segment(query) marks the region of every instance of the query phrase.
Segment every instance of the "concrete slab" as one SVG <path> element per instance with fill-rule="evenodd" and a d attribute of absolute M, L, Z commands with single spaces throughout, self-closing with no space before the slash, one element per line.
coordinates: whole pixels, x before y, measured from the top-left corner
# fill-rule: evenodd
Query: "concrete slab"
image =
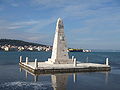
<path fill-rule="evenodd" d="M 68 73 L 75 72 L 89 72 L 104 71 L 109 71 L 111 69 L 109 65 L 102 64 L 90 63 L 78 63 L 75 67 L 74 64 L 50 64 L 43 62 L 38 62 L 38 66 L 36 69 L 35 64 L 35 62 L 29 62 L 27 65 L 26 62 L 22 62 L 18 64 L 20 65 L 20 66 L 35 74 L 48 73 L 63 73 L 70 72 Z"/>

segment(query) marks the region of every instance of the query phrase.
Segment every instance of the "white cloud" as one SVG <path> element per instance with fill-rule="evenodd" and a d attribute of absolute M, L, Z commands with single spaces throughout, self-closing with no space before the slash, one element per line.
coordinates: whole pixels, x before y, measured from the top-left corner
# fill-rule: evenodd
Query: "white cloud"
<path fill-rule="evenodd" d="M 0 20 L 0 31 L 10 30 L 14 30 L 26 28 L 26 31 L 29 32 L 34 32 L 32 31 L 37 32 L 39 32 L 40 29 L 56 21 L 56 18 L 52 18 L 48 19 L 43 19 L 35 20 L 21 21 L 14 22 L 10 21 L 12 22 L 5 20 Z"/>
<path fill-rule="evenodd" d="M 109 1 L 109 2 L 113 0 L 90 0 L 90 3 L 89 0 L 68 0 L 70 1 L 66 0 L 31 0 L 32 2 L 33 3 L 37 5 L 43 5 L 48 8 L 49 7 L 66 7 L 70 5 L 74 6 L 78 5 L 82 6 L 86 5 L 84 6 L 92 5 L 90 6 L 94 5 L 98 5 Z"/>
<path fill-rule="evenodd" d="M 11 6 L 15 7 L 19 7 L 19 4 L 15 3 L 11 3 Z"/>
<path fill-rule="evenodd" d="M 34 32 L 32 31 L 37 32 L 44 27 L 56 21 L 56 18 L 54 16 L 53 18 L 47 19 L 43 19 L 39 20 L 39 22 L 30 29 L 27 30 L 30 32 Z"/>
<path fill-rule="evenodd" d="M 12 22 L 5 20 L 0 20 L 0 31 L 11 30 L 23 28 L 28 27 L 32 25 L 35 25 L 39 23 L 39 21 L 32 20 L 28 21 L 24 21 L 16 22 Z"/>

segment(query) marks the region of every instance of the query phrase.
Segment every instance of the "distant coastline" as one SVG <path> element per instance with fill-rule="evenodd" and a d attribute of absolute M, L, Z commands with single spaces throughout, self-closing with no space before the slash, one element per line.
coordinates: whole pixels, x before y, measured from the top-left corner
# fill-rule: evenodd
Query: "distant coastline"
<path fill-rule="evenodd" d="M 52 46 L 48 45 L 41 44 L 28 42 L 20 40 L 8 39 L 0 39 L 0 51 L 51 51 L 52 50 Z M 88 49 L 78 49 L 70 48 L 69 47 L 68 52 L 92 52 L 90 51 L 95 52 L 120 52 L 120 50 L 116 50 L 108 49 L 109 50 L 105 49 L 107 50 L 101 49 L 90 49 L 92 50 Z"/>
<path fill-rule="evenodd" d="M 52 46 L 46 45 L 35 43 L 28 42 L 20 40 L 5 39 L 0 39 L 0 51 L 51 51 L 52 50 Z"/>

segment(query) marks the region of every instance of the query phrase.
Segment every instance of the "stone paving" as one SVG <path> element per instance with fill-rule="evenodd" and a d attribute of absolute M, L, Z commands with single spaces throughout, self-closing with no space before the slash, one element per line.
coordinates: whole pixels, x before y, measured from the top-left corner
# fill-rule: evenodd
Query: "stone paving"
<path fill-rule="evenodd" d="M 75 67 L 74 64 L 49 64 L 45 62 L 38 62 L 38 68 L 36 69 L 58 69 L 71 68 L 82 68 L 95 67 L 111 67 L 109 65 L 103 64 L 89 63 L 78 63 Z M 35 62 L 28 62 L 28 64 L 27 64 L 24 62 L 21 63 L 34 69 L 35 69 Z"/>

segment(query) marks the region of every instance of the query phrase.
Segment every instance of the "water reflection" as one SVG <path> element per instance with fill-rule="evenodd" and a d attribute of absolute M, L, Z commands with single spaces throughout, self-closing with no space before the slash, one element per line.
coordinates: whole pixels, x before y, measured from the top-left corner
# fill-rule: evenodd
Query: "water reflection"
<path fill-rule="evenodd" d="M 87 78 L 90 77 L 93 79 L 95 78 L 88 75 L 91 75 L 91 73 L 87 72 L 89 73 L 72 73 L 60 74 L 47 74 L 45 75 L 50 76 L 50 80 L 52 85 L 50 86 L 54 89 L 52 90 L 67 90 L 68 85 L 66 84 L 72 83 L 76 83 L 71 85 L 78 85 L 76 84 L 84 82 L 80 80 L 83 80 L 80 78 L 84 78 L 85 82 Z M 21 68 L 20 67 L 20 72 L 22 72 L 23 70 L 21 69 L 24 69 L 24 71 L 25 71 L 24 76 L 25 76 L 27 81 L 28 77 L 28 74 L 32 75 L 34 80 L 34 82 L 39 82 L 37 81 L 41 82 L 39 80 L 43 81 L 41 80 L 42 79 L 38 77 L 45 76 L 44 74 L 38 75 L 32 73 L 28 71 L 23 68 Z M 106 85 L 108 82 L 108 78 L 109 72 L 100 72 L 102 73 L 98 72 L 97 74 L 99 74 L 103 76 L 105 78 L 103 80 Z M 70 79 L 72 76 L 72 81 L 68 82 L 68 77 Z M 87 74 L 87 76 L 85 79 L 84 74 L 86 77 L 86 74 Z"/>
<path fill-rule="evenodd" d="M 22 68 L 19 68 L 20 72 L 22 72 Z"/>
<path fill-rule="evenodd" d="M 107 85 L 108 81 L 108 76 L 109 72 L 105 72 L 105 82 Z"/>
<path fill-rule="evenodd" d="M 105 76 L 105 84 L 108 84 L 108 78 L 109 72 L 104 72 Z"/>
<path fill-rule="evenodd" d="M 51 81 L 53 89 L 54 90 L 66 90 L 67 86 L 68 74 L 53 74 L 55 75 L 51 75 Z M 24 69 L 25 71 L 25 76 L 27 80 L 28 78 L 28 74 L 31 74 L 34 78 L 34 82 L 37 82 L 38 81 L 38 77 L 42 75 L 39 75 L 39 76 L 32 73 Z M 76 79 L 76 76 L 75 78 L 76 74 L 73 74 L 74 78 L 74 83 Z M 20 68 L 20 72 L 22 72 L 22 68 Z"/>
<path fill-rule="evenodd" d="M 76 82 L 77 78 L 77 73 L 75 73 L 73 74 L 73 78 L 74 84 Z"/>
<path fill-rule="evenodd" d="M 34 82 L 37 82 L 38 80 L 38 75 L 34 75 Z"/>
<path fill-rule="evenodd" d="M 59 75 L 55 74 L 57 75 L 51 75 L 52 82 L 52 86 L 54 89 L 55 90 L 66 90 L 66 87 L 67 83 L 68 75 L 64 74 L 57 74 Z"/>
<path fill-rule="evenodd" d="M 28 78 L 28 74 L 27 70 L 25 70 L 25 74 L 26 80 Z"/>

